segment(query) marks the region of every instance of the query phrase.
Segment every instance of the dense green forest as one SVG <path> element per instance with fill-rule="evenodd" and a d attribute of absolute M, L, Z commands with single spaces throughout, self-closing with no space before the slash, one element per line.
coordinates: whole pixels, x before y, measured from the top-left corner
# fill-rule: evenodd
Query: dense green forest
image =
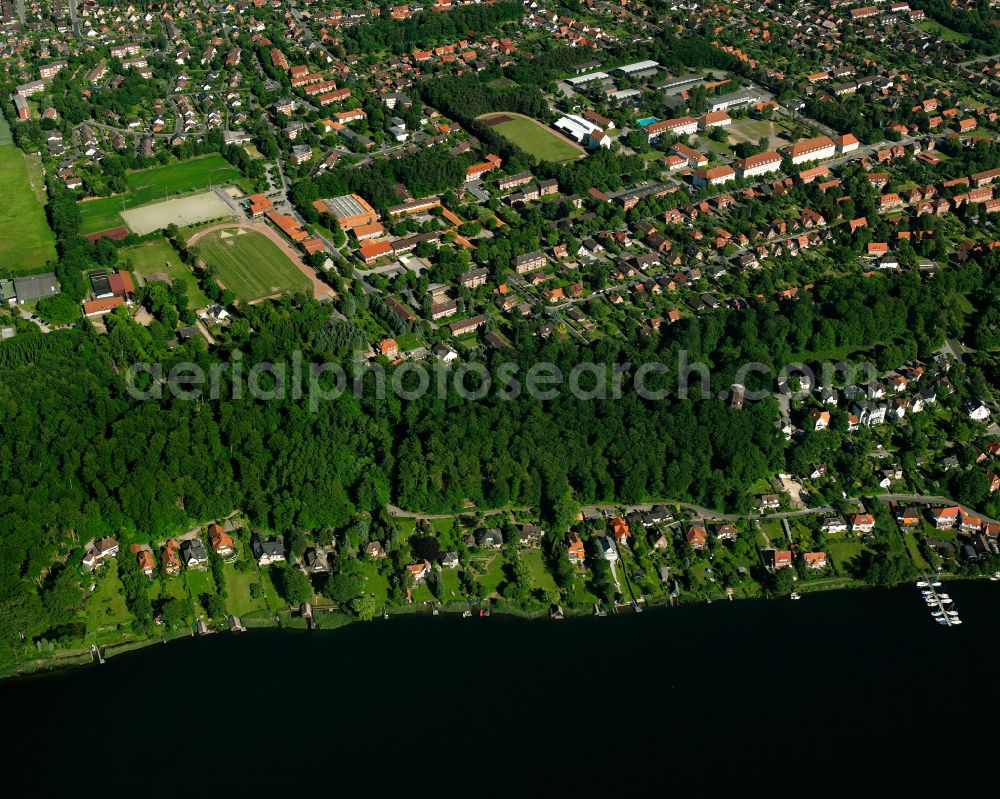
<path fill-rule="evenodd" d="M 401 159 L 380 159 L 359 168 L 339 167 L 297 182 L 292 187 L 290 196 L 302 214 L 310 221 L 316 221 L 317 214 L 311 203 L 316 199 L 333 197 L 352 192 L 362 193 L 380 211 L 400 201 L 394 187 L 399 183 L 405 184 L 415 195 L 421 197 L 442 192 L 460 185 L 464 180 L 466 166 L 474 161 L 471 156 L 455 157 L 446 148 L 430 147 Z"/>
<path fill-rule="evenodd" d="M 989 0 L 977 0 L 971 8 L 967 10 L 956 6 L 947 0 L 914 0 L 912 7 L 924 10 L 928 16 L 946 27 L 969 36 L 970 40 L 966 46 L 976 51 L 987 54 L 995 54 L 1000 51 L 1000 28 L 996 24 L 997 18 Z"/>
<path fill-rule="evenodd" d="M 54 334 L 26 333 L 0 345 L 0 555 L 0 637 L 8 641 L 19 632 L 38 634 L 65 616 L 75 600 L 59 576 L 76 568 L 81 543 L 106 532 L 130 540 L 152 540 L 240 507 L 255 524 L 282 532 L 345 528 L 357 512 L 377 511 L 389 500 L 420 511 L 455 510 L 468 500 L 480 505 L 528 505 L 541 508 L 543 519 L 561 518 L 578 501 L 668 497 L 716 507 L 747 508 L 751 483 L 786 466 L 784 444 L 774 426 L 776 403 L 769 399 L 736 412 L 719 399 L 646 400 L 627 388 L 622 399 L 577 400 L 563 388 L 549 401 L 491 391 L 480 402 L 463 401 L 452 389 L 443 400 L 430 394 L 413 401 L 379 397 L 370 384 L 359 398 L 348 393 L 310 413 L 305 400 L 257 401 L 250 399 L 136 401 L 126 393 L 122 375 L 135 360 L 194 360 L 207 369 L 239 347 L 246 363 L 285 362 L 299 349 L 309 361 L 346 360 L 349 342 L 328 306 L 300 297 L 245 308 L 246 319 L 225 349 L 209 354 L 198 346 L 173 350 L 124 315 L 108 317 L 109 334 L 97 337 L 86 323 Z M 586 351 L 567 340 L 538 338 L 533 321 L 516 322 L 512 333 L 521 384 L 531 363 L 550 361 L 568 372 L 581 358 L 607 364 L 655 361 L 676 365 L 681 349 L 713 366 L 712 393 L 729 384 L 738 365 L 751 359 L 776 368 L 793 356 L 839 348 L 869 352 L 889 366 L 933 350 L 956 323 L 946 311 L 948 294 L 961 290 L 976 299 L 994 296 L 1000 257 L 997 253 L 925 283 L 910 275 L 845 278 L 821 284 L 795 304 L 769 302 L 739 311 L 728 310 L 679 322 L 656 339 L 602 340 Z M 495 373 L 504 354 L 492 350 L 483 363 Z M 674 387 L 674 370 L 653 387 Z"/>
<path fill-rule="evenodd" d="M 467 124 L 481 114 L 498 111 L 517 112 L 543 120 L 553 118 L 547 103 L 538 87 L 508 86 L 497 89 L 473 74 L 428 81 L 420 87 L 421 96 L 425 103 L 441 110 L 448 116 Z"/>
<path fill-rule="evenodd" d="M 438 44 L 451 43 L 474 34 L 480 36 L 493 33 L 504 23 L 520 19 L 524 10 L 519 3 L 503 2 L 495 4 L 454 9 L 445 14 L 423 13 L 406 20 L 397 21 L 386 15 L 374 20 L 346 29 L 344 35 L 344 48 L 351 53 L 374 53 L 388 49 L 397 54 Z"/>

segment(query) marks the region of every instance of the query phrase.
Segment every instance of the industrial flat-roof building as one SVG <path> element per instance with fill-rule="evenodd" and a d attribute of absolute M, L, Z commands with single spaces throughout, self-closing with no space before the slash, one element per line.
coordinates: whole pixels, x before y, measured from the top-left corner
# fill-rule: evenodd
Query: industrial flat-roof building
<path fill-rule="evenodd" d="M 356 194 L 351 194 L 318 201 L 317 206 L 319 210 L 324 210 L 334 216 L 343 230 L 347 232 L 357 227 L 373 224 L 379 221 L 379 215 L 363 198 Z M 323 208 L 319 209 L 320 204 Z"/>
<path fill-rule="evenodd" d="M 754 105 L 763 101 L 764 97 L 762 93 L 753 89 L 743 89 L 738 91 L 716 97 L 708 97 L 708 108 L 709 112 L 723 111 L 748 105 Z"/>
<path fill-rule="evenodd" d="M 596 81 L 601 81 L 608 80 L 610 77 L 609 73 L 598 71 L 566 79 L 566 83 L 576 86 Z"/>
<path fill-rule="evenodd" d="M 585 142 L 590 135 L 601 131 L 601 128 L 597 125 L 576 115 L 568 114 L 563 116 L 554 123 L 553 127 L 568 135 L 576 141 L 581 143 Z"/>
<path fill-rule="evenodd" d="M 644 60 L 642 61 L 618 67 L 615 71 L 628 76 L 639 76 L 645 74 L 653 74 L 660 66 L 658 62 L 651 60 Z"/>
<path fill-rule="evenodd" d="M 24 277 L 14 278 L 14 289 L 18 304 L 23 304 L 59 294 L 58 282 L 54 273 L 46 273 L 44 274 Z"/>
<path fill-rule="evenodd" d="M 662 81 L 653 85 L 653 88 L 665 91 L 674 91 L 704 82 L 704 78 L 700 75 L 686 75 L 688 76 L 669 77 Z"/>

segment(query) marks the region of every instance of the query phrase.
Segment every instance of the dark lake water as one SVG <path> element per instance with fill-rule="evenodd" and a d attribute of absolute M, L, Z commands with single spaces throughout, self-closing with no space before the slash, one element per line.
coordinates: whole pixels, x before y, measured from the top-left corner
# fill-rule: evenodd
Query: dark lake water
<path fill-rule="evenodd" d="M 106 664 L 0 682 L 0 706 L 16 740 L 4 745 L 5 781 L 42 788 L 54 782 L 134 795 L 282 795 L 294 784 L 318 795 L 348 794 L 535 795 L 541 785 L 591 787 L 608 780 L 625 795 L 647 795 L 649 786 L 676 785 L 680 776 L 708 788 L 731 776 L 802 779 L 821 767 L 824 783 L 867 781 L 866 767 L 879 785 L 911 767 L 949 771 L 981 744 L 996 750 L 1000 736 L 979 737 L 978 724 L 993 730 L 1000 633 L 1000 583 L 949 584 L 965 624 L 948 630 L 933 624 L 916 590 L 830 592 L 798 601 L 723 602 L 602 618 L 526 621 L 511 618 L 403 617 L 326 632 L 264 630 L 179 641 L 110 658 Z"/>

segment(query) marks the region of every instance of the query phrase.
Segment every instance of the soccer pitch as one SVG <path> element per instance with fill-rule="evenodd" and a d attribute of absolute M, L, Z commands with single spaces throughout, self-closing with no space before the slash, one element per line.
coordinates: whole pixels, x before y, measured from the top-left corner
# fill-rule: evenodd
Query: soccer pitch
<path fill-rule="evenodd" d="M 537 121 L 530 118 L 505 112 L 487 114 L 479 119 L 489 124 L 490 118 L 505 117 L 503 121 L 488 126 L 522 150 L 540 160 L 563 162 L 578 159 L 585 155 L 583 148 L 569 141 Z"/>
<path fill-rule="evenodd" d="M 310 291 L 312 281 L 277 246 L 264 235 L 236 227 L 211 232 L 194 245 L 201 258 L 214 269 L 215 275 L 225 288 L 229 289 L 242 301 L 248 302 L 284 292 Z"/>

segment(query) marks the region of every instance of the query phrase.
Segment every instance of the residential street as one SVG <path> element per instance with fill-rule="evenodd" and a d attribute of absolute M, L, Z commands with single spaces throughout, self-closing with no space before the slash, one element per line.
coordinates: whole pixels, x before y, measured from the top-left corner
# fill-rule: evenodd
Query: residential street
<path fill-rule="evenodd" d="M 781 521 L 833 513 L 833 507 L 827 504 L 807 509 L 764 514 L 739 514 L 723 513 L 689 503 L 664 500 L 662 502 L 625 505 L 619 503 L 583 505 L 581 511 L 628 513 L 649 511 L 656 505 L 676 506 L 708 521 L 728 522 L 774 520 Z M 457 513 L 427 514 L 405 510 L 390 504 L 388 510 L 391 516 L 402 518 L 427 519 L 447 519 L 472 514 L 490 516 L 518 511 L 528 511 L 534 509 L 524 507 L 486 510 L 467 509 Z M 910 494 L 881 494 L 872 497 L 878 501 L 931 506 L 958 505 L 954 500 L 941 496 Z M 973 509 L 960 505 L 967 512 L 989 522 L 998 522 Z M 859 506 L 864 502 L 861 498 L 848 498 L 846 502 Z"/>

